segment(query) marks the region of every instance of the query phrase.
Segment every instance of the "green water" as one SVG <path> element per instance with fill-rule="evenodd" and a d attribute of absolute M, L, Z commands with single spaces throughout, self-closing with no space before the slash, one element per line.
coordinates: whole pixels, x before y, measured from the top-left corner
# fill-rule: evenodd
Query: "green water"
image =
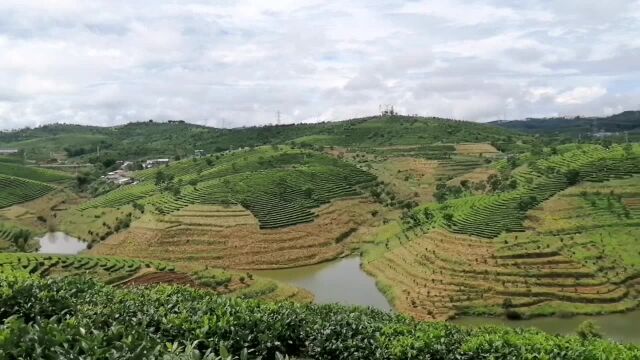
<path fill-rule="evenodd" d="M 391 306 L 375 285 L 375 280 L 363 271 L 360 267 L 360 260 L 356 257 L 349 257 L 317 265 L 288 269 L 261 271 L 254 271 L 258 275 L 291 284 L 308 290 L 315 295 L 315 303 L 335 303 L 368 306 L 387 311 L 393 310 Z M 471 326 L 488 325 L 503 325 L 513 327 L 534 327 L 550 333 L 565 334 L 573 334 L 581 322 L 590 319 L 598 325 L 606 337 L 624 343 L 633 343 L 640 344 L 640 310 L 627 313 L 596 316 L 579 316 L 568 318 L 550 317 L 527 320 L 513 321 L 503 318 L 475 317 L 464 317 L 453 320 L 452 323 Z"/>
<path fill-rule="evenodd" d="M 566 335 L 571 334 L 575 334 L 575 331 L 582 322 L 586 320 L 590 320 L 597 324 L 605 337 L 623 343 L 629 343 L 640 344 L 640 311 L 633 311 L 628 313 L 593 316 L 577 316 L 569 318 L 548 317 L 525 320 L 509 320 L 505 318 L 469 317 L 462 317 L 451 321 L 452 323 L 471 326 L 490 325 L 502 325 L 525 328 L 534 327 L 549 333 Z"/>
<path fill-rule="evenodd" d="M 257 275 L 291 284 L 308 290 L 314 294 L 315 302 L 323 304 L 330 303 L 338 303 L 348 305 L 369 306 L 389 312 L 392 308 L 387 300 L 376 287 L 374 279 L 360 269 L 360 260 L 356 257 L 349 257 L 330 262 L 316 265 L 287 269 L 276 270 L 254 271 Z"/>

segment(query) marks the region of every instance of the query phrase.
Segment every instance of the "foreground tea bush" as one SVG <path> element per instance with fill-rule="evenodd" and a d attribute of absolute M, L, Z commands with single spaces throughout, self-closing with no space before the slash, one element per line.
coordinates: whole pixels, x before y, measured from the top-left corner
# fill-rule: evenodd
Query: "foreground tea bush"
<path fill-rule="evenodd" d="M 332 305 L 302 305 L 290 303 L 270 303 L 219 297 L 203 291 L 167 286 L 143 289 L 117 289 L 82 278 L 43 279 L 22 273 L 6 272 L 0 275 L 0 359 L 198 359 L 208 351 L 207 358 L 214 359 L 227 353 L 244 358 L 272 359 L 283 353 L 294 358 L 335 359 L 640 359 L 640 348 L 625 346 L 596 339 L 554 336 L 535 331 L 492 327 L 477 329 L 466 329 L 443 323 L 423 323 L 373 310 Z"/>

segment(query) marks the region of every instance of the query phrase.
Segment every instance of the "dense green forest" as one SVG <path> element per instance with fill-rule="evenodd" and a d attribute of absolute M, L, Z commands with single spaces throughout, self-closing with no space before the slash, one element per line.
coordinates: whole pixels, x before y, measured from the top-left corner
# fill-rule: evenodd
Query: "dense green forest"
<path fill-rule="evenodd" d="M 626 111 L 621 113 L 605 117 L 547 118 L 540 119 L 536 118 L 532 118 L 525 120 L 503 121 L 497 121 L 490 123 L 503 128 L 527 133 L 551 135 L 555 134 L 571 136 L 585 135 L 602 132 L 609 133 L 621 133 L 628 132 L 630 137 L 637 139 L 640 134 L 640 111 Z"/>

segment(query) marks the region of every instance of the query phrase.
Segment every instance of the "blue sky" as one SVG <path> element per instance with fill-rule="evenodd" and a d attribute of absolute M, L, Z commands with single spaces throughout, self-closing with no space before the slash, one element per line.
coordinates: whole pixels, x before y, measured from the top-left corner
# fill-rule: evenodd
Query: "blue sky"
<path fill-rule="evenodd" d="M 574 115 L 603 115 L 640 107 L 640 0 L 476 1 L 451 0 L 383 1 L 238 1 L 2 0 L 0 10 L 0 128 L 5 129 L 56 122 L 108 125 L 148 119 L 183 119 L 200 124 L 237 126 L 273 123 L 279 109 L 283 122 L 308 122 L 343 119 L 376 113 L 379 104 L 393 104 L 402 113 L 414 113 L 478 121 L 533 116 Z"/>

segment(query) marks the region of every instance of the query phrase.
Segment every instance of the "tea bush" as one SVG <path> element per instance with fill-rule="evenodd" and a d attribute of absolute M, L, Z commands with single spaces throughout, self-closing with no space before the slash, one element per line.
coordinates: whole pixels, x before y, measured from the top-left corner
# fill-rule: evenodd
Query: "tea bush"
<path fill-rule="evenodd" d="M 285 302 L 271 303 L 222 297 L 205 291 L 169 286 L 150 288 L 115 288 L 83 278 L 43 279 L 19 272 L 0 273 L 0 359 L 146 359 L 169 358 L 197 359 L 207 352 L 211 355 L 241 354 L 243 358 L 280 359 L 279 353 L 296 358 L 331 359 L 565 359 L 640 359 L 640 347 L 621 345 L 594 338 L 586 339 L 549 335 L 539 331 L 493 327 L 469 329 L 444 323 L 426 323 L 371 309 L 333 305 L 304 305 Z"/>

